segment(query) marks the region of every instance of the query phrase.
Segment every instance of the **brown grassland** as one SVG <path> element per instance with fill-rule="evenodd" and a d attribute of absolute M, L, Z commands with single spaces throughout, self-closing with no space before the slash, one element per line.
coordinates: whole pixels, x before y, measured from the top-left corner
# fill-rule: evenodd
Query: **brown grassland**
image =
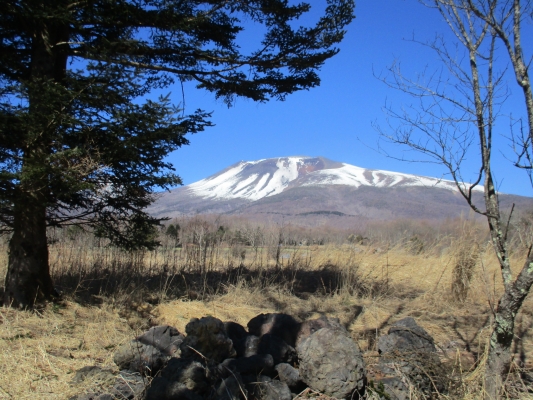
<path fill-rule="evenodd" d="M 369 369 L 377 360 L 376 339 L 395 321 L 410 315 L 433 336 L 452 379 L 449 393 L 440 398 L 477 399 L 482 391 L 485 350 L 490 332 L 491 312 L 502 291 L 500 272 L 483 227 L 472 221 L 454 221 L 437 234 L 426 227 L 415 236 L 411 231 L 398 231 L 395 237 L 373 233 L 370 238 L 347 239 L 347 233 L 331 233 L 322 240 L 286 240 L 293 234 L 288 227 L 254 229 L 262 235 L 242 241 L 244 227 L 237 236 L 235 227 L 216 230 L 218 221 L 182 221 L 179 240 L 162 235 L 162 246 L 153 251 L 126 252 L 106 246 L 102 241 L 75 229 L 51 232 L 50 261 L 54 280 L 63 294 L 62 299 L 32 312 L 0 307 L 0 399 L 66 399 L 89 388 L 94 383 L 70 384 L 76 370 L 91 364 L 114 369 L 113 354 L 117 347 L 155 324 L 171 324 L 182 332 L 191 318 L 209 315 L 243 324 L 261 312 L 283 312 L 305 319 L 324 315 L 338 317 L 363 349 Z M 506 394 L 509 398 L 533 398 L 523 378 L 533 366 L 533 295 L 529 295 L 517 319 L 513 370 L 508 382 Z M 512 261 L 516 271 L 521 265 L 527 251 L 523 234 L 513 238 Z M 7 261 L 7 240 L 4 236 L 0 245 L 0 275 L 4 277 Z M 399 226 L 381 227 L 383 233 Z M 198 235 L 199 224 L 206 228 Z"/>

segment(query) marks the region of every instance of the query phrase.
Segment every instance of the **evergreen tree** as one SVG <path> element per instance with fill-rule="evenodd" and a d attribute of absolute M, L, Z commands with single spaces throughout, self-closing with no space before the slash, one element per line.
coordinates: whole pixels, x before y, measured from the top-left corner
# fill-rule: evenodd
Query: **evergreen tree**
<path fill-rule="evenodd" d="M 175 225 L 171 224 L 166 228 L 166 230 L 165 234 L 175 240 L 178 240 L 179 236 L 180 229 L 181 229 L 179 224 Z"/>
<path fill-rule="evenodd" d="M 49 270 L 46 227 L 76 223 L 93 226 L 97 234 L 111 239 L 112 243 L 128 248 L 154 247 L 153 227 L 159 222 L 142 210 L 153 201 L 153 191 L 182 183 L 170 164 L 163 160 L 167 154 L 188 143 L 185 134 L 198 132 L 210 125 L 208 114 L 200 110 L 190 116 L 181 116 L 166 96 L 157 100 L 144 100 L 152 90 L 171 86 L 176 81 L 196 81 L 197 87 L 210 91 L 230 105 L 237 95 L 257 101 L 284 98 L 287 94 L 319 85 L 317 71 L 323 63 L 337 52 L 334 46 L 343 38 L 345 26 L 352 20 L 353 0 L 329 0 L 325 13 L 314 26 L 294 28 L 294 21 L 311 8 L 307 4 L 289 5 L 286 0 L 80 0 L 1 0 L 0 5 L 0 192 L 0 229 L 11 232 L 4 304 L 22 307 L 32 306 L 35 300 L 50 298 L 55 292 Z M 237 35 L 244 29 L 242 21 L 263 25 L 265 34 L 258 50 L 244 55 L 237 43 Z"/>

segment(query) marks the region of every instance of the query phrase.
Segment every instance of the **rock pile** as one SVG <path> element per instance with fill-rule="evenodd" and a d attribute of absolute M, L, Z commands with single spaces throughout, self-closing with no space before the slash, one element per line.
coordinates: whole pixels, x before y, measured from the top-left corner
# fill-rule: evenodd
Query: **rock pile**
<path fill-rule="evenodd" d="M 77 396 L 71 400 L 139 399 L 148 400 L 191 400 L 212 399 L 229 400 L 246 399 L 269 400 L 290 400 L 297 394 L 308 388 L 334 398 L 343 399 L 356 398 L 365 391 L 366 371 L 362 354 L 357 344 L 337 319 L 324 317 L 300 323 L 288 314 L 262 314 L 249 321 L 246 328 L 234 322 L 223 322 L 211 316 L 191 320 L 186 327 L 186 336 L 169 326 L 157 326 L 118 349 L 113 359 L 122 372 L 115 378 L 110 371 L 91 366 L 79 371 L 78 381 L 100 374 L 108 383 L 108 389 Z M 430 336 L 410 318 L 398 322 L 379 341 L 378 346 L 381 353 L 381 360 L 378 366 L 381 375 L 372 377 L 383 389 L 383 398 L 404 399 L 409 390 L 405 382 L 410 382 L 429 396 L 435 389 L 435 376 L 426 376 L 418 371 L 428 371 L 428 362 L 437 363 L 435 347 Z"/>

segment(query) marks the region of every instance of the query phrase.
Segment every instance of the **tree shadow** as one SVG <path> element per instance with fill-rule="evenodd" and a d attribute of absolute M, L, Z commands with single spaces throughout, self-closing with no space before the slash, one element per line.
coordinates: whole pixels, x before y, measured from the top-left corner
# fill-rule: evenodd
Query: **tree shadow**
<path fill-rule="evenodd" d="M 530 336 L 531 329 L 533 328 L 533 315 L 532 315 L 524 310 L 517 319 L 515 326 L 515 331 L 513 341 L 513 354 L 518 354 L 517 364 L 522 380 L 528 381 L 533 379 L 531 373 L 527 373 L 528 366 L 525 347 L 525 343 L 528 336 Z M 525 316 L 529 317 L 527 322 Z"/>
<path fill-rule="evenodd" d="M 367 329 L 360 332 L 359 335 L 362 340 L 366 340 L 368 344 L 366 349 L 370 351 L 377 350 L 377 342 L 379 338 L 383 333 L 384 328 L 388 325 L 392 318 L 396 316 L 401 314 L 404 310 L 406 305 L 402 302 L 397 305 L 396 309 L 391 313 L 375 328 Z"/>
<path fill-rule="evenodd" d="M 467 317 L 453 317 L 452 329 L 455 334 L 465 345 L 465 350 L 474 357 L 475 365 L 477 365 L 481 356 L 480 348 L 477 344 L 479 341 L 479 335 L 484 327 L 488 326 L 490 322 L 490 315 L 471 315 Z M 474 327 L 472 336 L 468 339 L 468 327 Z"/>
<path fill-rule="evenodd" d="M 89 267 L 79 268 L 74 266 L 68 270 L 53 271 L 53 278 L 57 291 L 81 304 L 94 305 L 101 304 L 105 298 L 111 298 L 114 302 L 141 301 L 156 304 L 164 300 L 182 299 L 207 300 L 213 296 L 227 293 L 233 287 L 241 286 L 262 289 L 275 287 L 300 298 L 305 299 L 311 296 L 329 296 L 341 293 L 358 296 L 382 297 L 394 292 L 396 297 L 402 291 L 390 291 L 389 283 L 354 276 L 352 271 L 348 282 L 346 278 L 346 270 L 330 264 L 311 270 L 294 265 L 284 267 L 250 268 L 243 265 L 217 270 L 200 271 L 196 270 L 189 271 L 164 265 L 151 268 L 138 264 L 134 261 L 104 265 L 95 264 Z M 272 298 L 272 302 L 281 310 L 287 308 L 286 304 Z M 354 310 L 352 318 L 356 318 L 361 311 Z M 417 293 L 409 293 L 409 297 L 416 297 Z"/>

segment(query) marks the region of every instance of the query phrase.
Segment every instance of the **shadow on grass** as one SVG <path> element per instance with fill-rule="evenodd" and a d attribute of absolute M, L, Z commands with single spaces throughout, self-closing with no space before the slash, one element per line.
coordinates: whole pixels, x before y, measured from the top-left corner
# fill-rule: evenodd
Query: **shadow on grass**
<path fill-rule="evenodd" d="M 329 264 L 315 270 L 305 270 L 297 266 L 261 268 L 252 269 L 241 265 L 220 271 L 216 270 L 203 272 L 176 270 L 159 266 L 156 271 L 129 265 L 122 264 L 108 267 L 100 267 L 96 265 L 90 269 L 72 268 L 68 271 L 54 272 L 53 277 L 56 288 L 64 295 L 71 297 L 76 301 L 83 304 L 97 304 L 102 302 L 102 298 L 113 298 L 119 301 L 140 300 L 155 304 L 161 301 L 181 298 L 198 299 L 205 299 L 226 293 L 231 287 L 239 285 L 259 289 L 277 287 L 303 299 L 311 295 L 331 295 L 343 292 L 351 295 L 372 296 L 382 296 L 390 290 L 388 284 L 361 279 L 352 272 L 348 280 L 343 269 L 334 265 Z"/>

